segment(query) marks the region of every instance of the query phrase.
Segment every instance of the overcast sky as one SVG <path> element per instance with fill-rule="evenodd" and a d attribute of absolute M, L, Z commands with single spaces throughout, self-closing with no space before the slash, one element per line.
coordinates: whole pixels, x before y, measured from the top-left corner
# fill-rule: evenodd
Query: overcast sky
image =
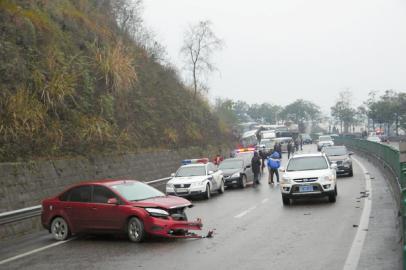
<path fill-rule="evenodd" d="M 281 105 L 285 105 L 299 98 L 310 100 L 321 106 L 326 113 L 334 103 L 340 90 L 350 89 L 353 93 L 354 105 L 358 105 L 366 99 L 369 91 L 390 89 L 406 91 L 406 0 L 250 0 L 144 0 L 144 18 L 147 26 L 155 32 L 158 40 L 167 48 L 170 61 L 181 69 L 182 63 L 179 52 L 183 39 L 184 32 L 188 25 L 207 19 L 212 22 L 215 33 L 224 40 L 226 46 L 222 51 L 216 54 L 214 59 L 220 73 L 211 74 L 209 98 L 224 97 L 243 100 L 249 103 L 257 103 L 268 102 Z"/>

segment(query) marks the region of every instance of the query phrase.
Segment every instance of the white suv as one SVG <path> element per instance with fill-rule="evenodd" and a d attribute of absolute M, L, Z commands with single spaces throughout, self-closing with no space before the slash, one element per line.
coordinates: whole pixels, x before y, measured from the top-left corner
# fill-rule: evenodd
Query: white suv
<path fill-rule="evenodd" d="M 283 173 L 280 183 L 280 187 L 282 195 L 283 205 L 290 205 L 290 199 L 309 197 L 328 197 L 330 202 L 336 202 L 337 191 L 336 172 L 337 164 L 331 164 L 325 154 L 321 153 L 317 153 L 315 154 L 302 154 L 293 156 L 288 162 L 286 169 L 281 169 Z"/>
<path fill-rule="evenodd" d="M 196 196 L 197 195 L 203 195 L 204 198 L 209 199 L 213 191 L 218 191 L 219 194 L 223 193 L 225 189 L 223 175 L 222 171 L 217 169 L 217 167 L 206 159 L 194 159 L 192 160 L 185 160 L 181 162 L 186 165 L 181 166 L 175 174 L 172 174 L 172 179 L 167 182 L 166 187 L 166 194 L 184 197 Z"/>

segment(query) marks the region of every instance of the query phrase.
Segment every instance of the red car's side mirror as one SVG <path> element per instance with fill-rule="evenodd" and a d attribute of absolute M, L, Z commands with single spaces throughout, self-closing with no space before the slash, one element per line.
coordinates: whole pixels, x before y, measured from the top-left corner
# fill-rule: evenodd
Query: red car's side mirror
<path fill-rule="evenodd" d="M 118 200 L 115 198 L 111 198 L 109 199 L 108 199 L 107 203 L 110 204 L 118 205 Z"/>

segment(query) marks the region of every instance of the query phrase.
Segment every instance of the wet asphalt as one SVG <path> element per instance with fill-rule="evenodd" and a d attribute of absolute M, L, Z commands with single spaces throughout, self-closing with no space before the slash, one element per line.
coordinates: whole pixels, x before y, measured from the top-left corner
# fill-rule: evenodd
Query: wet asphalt
<path fill-rule="evenodd" d="M 256 187 L 249 186 L 245 189 L 227 189 L 223 195 L 215 195 L 209 200 L 193 200 L 195 207 L 187 210 L 189 219 L 202 218 L 204 226 L 202 234 L 212 229 L 216 230 L 213 238 L 200 239 L 173 240 L 152 238 L 141 244 L 130 243 L 125 237 L 104 235 L 94 236 L 81 236 L 71 241 L 16 260 L 0 266 L 0 269 L 99 269 L 234 269 L 342 269 L 355 235 L 362 211 L 363 201 L 358 195 L 365 190 L 365 178 L 360 169 L 354 161 L 354 177 L 339 177 L 338 182 L 338 195 L 336 203 L 329 203 L 327 198 L 298 200 L 289 206 L 283 206 L 279 186 L 268 185 L 267 179 L 268 175 L 264 174 L 261 179 L 261 184 Z M 9 247 L 1 246 L 0 251 L 0 259 L 2 259 L 53 243 L 50 234 L 43 232 L 27 239 L 24 243 Z M 304 147 L 303 152 L 316 152 L 315 145 Z M 286 164 L 286 155 L 282 164 Z"/>

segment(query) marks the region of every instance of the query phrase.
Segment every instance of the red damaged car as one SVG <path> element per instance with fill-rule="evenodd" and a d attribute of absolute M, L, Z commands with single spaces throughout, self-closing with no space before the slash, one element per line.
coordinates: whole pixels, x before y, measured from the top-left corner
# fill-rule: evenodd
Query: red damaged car
<path fill-rule="evenodd" d="M 42 202 L 42 224 L 53 235 L 56 240 L 65 240 L 72 234 L 87 233 L 126 233 L 132 242 L 141 242 L 147 234 L 175 238 L 199 237 L 195 234 L 189 233 L 188 230 L 200 230 L 202 226 L 200 219 L 195 222 L 188 222 L 184 209 L 192 206 L 191 202 L 183 198 L 166 195 L 154 188 L 141 182 L 130 180 L 104 180 L 92 182 L 82 183 L 69 188 L 57 196 L 46 199 Z"/>

